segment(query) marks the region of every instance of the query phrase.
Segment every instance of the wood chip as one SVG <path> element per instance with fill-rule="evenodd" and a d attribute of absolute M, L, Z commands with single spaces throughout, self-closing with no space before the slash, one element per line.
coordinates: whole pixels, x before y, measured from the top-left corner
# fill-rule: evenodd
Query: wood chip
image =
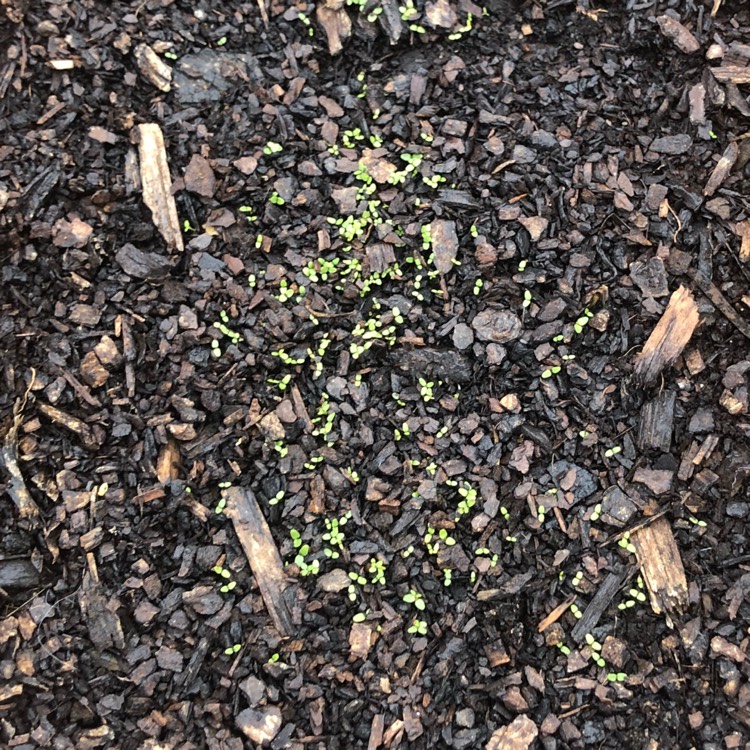
<path fill-rule="evenodd" d="M 662 34 L 671 40 L 680 51 L 689 54 L 699 51 L 701 47 L 695 36 L 683 25 L 678 21 L 670 16 L 666 15 L 659 15 L 656 20 Z"/>
<path fill-rule="evenodd" d="M 689 341 L 699 321 L 698 309 L 692 293 L 683 285 L 671 295 L 668 306 L 646 343 L 642 351 L 636 358 L 634 366 L 636 376 L 644 386 L 653 383 L 661 371 L 675 361 Z"/>
<path fill-rule="evenodd" d="M 437 269 L 441 274 L 448 274 L 454 267 L 454 261 L 456 257 L 458 248 L 458 239 L 455 222 L 441 219 L 435 219 L 430 225 L 430 233 L 434 255 L 434 262 Z"/>
<path fill-rule="evenodd" d="M 734 231 L 741 241 L 739 253 L 739 258 L 741 262 L 746 263 L 750 260 L 750 220 L 746 219 L 734 225 Z"/>
<path fill-rule="evenodd" d="M 162 132 L 158 124 L 149 123 L 138 125 L 140 173 L 144 201 L 151 211 L 154 223 L 170 249 L 182 252 L 184 248 L 182 234 L 172 189 L 172 184 Z"/>
<path fill-rule="evenodd" d="M 99 450 L 101 446 L 101 441 L 97 435 L 95 430 L 84 422 L 51 405 L 40 402 L 38 405 L 39 411 L 54 422 L 64 427 L 79 436 L 85 447 L 92 450 Z"/>
<path fill-rule="evenodd" d="M 194 154 L 191 159 L 185 171 L 184 177 L 186 189 L 203 197 L 210 198 L 213 196 L 216 189 L 216 179 L 212 169 L 208 160 L 199 154 Z"/>
<path fill-rule="evenodd" d="M 592 599 L 571 631 L 571 636 L 577 643 L 581 643 L 587 634 L 592 632 L 598 623 L 601 617 L 606 610 L 625 579 L 626 575 L 624 571 L 610 573 L 600 586 Z"/>
<path fill-rule="evenodd" d="M 326 0 L 316 8 L 316 19 L 323 28 L 327 37 L 329 54 L 334 55 L 339 54 L 343 48 L 343 43 L 350 37 L 352 27 L 351 20 L 345 8 L 345 0 Z"/>
<path fill-rule="evenodd" d="M 664 391 L 652 400 L 644 404 L 641 410 L 639 426 L 638 443 L 641 448 L 654 448 L 668 453 L 671 446 L 676 395 L 675 391 Z"/>
<path fill-rule="evenodd" d="M 282 636 L 291 637 L 295 631 L 292 609 L 296 605 L 298 597 L 298 587 L 287 578 L 280 556 L 265 518 L 251 490 L 232 486 L 223 493 L 227 503 L 224 513 L 233 523 L 235 531 L 244 551 L 274 625 Z"/>
<path fill-rule="evenodd" d="M 144 78 L 161 91 L 165 93 L 171 91 L 172 72 L 171 68 L 163 61 L 151 47 L 144 43 L 137 45 L 134 51 L 137 66 Z"/>
<path fill-rule="evenodd" d="M 486 750 L 527 750 L 537 738 L 538 732 L 536 724 L 526 715 L 520 715 L 509 724 L 494 731 L 486 746 Z"/>
<path fill-rule="evenodd" d="M 632 532 L 631 540 L 636 549 L 636 554 L 643 578 L 650 596 L 651 606 L 655 613 L 677 614 L 684 610 L 688 602 L 688 586 L 682 561 L 669 521 L 664 516 Z"/>
<path fill-rule="evenodd" d="M 745 84 L 750 83 L 750 68 L 744 66 L 732 65 L 724 65 L 724 66 L 709 68 L 709 69 L 716 79 L 721 82 L 730 82 L 736 84 Z"/>
<path fill-rule="evenodd" d="M 707 197 L 713 196 L 716 191 L 723 183 L 729 175 L 737 160 L 739 155 L 739 148 L 736 142 L 733 141 L 728 144 L 704 187 L 703 192 Z"/>
<path fill-rule="evenodd" d="M 0 426 L 0 437 L 3 441 L 0 445 L 0 464 L 10 477 L 7 487 L 7 491 L 15 505 L 20 519 L 27 519 L 36 524 L 40 517 L 40 511 L 30 494 L 18 463 L 17 444 L 17 433 L 22 421 L 22 410 L 26 400 L 16 402 L 13 415 L 7 418 Z"/>
<path fill-rule="evenodd" d="M 179 471 L 181 460 L 179 444 L 174 438 L 168 436 L 166 444 L 162 446 L 157 459 L 156 466 L 156 473 L 157 479 L 162 485 L 179 478 Z"/>
<path fill-rule="evenodd" d="M 349 637 L 350 655 L 355 658 L 360 659 L 366 659 L 370 650 L 372 641 L 373 629 L 365 623 L 353 623 L 350 632 Z"/>

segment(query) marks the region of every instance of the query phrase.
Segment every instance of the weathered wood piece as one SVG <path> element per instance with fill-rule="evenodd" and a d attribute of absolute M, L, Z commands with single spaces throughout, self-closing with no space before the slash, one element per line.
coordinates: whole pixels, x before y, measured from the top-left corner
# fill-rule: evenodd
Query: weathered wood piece
<path fill-rule="evenodd" d="M 17 443 L 17 432 L 22 420 L 20 402 L 17 402 L 14 412 L 0 427 L 0 464 L 10 477 L 7 490 L 17 509 L 19 518 L 28 520 L 35 524 L 40 519 L 40 512 L 27 487 L 22 473 L 18 464 Z"/>
<path fill-rule="evenodd" d="M 635 547 L 638 561 L 650 598 L 652 609 L 657 614 L 675 614 L 684 610 L 688 602 L 688 586 L 682 561 L 669 521 L 664 516 L 632 532 L 631 540 Z"/>
<path fill-rule="evenodd" d="M 575 625 L 571 632 L 571 636 L 577 643 L 581 643 L 585 638 L 586 634 L 591 633 L 596 626 L 625 579 L 627 571 L 613 571 L 605 579 Z"/>
<path fill-rule="evenodd" d="M 671 295 L 668 306 L 648 339 L 642 351 L 636 358 L 634 365 L 636 377 L 645 385 L 653 383 L 661 371 L 676 360 L 690 340 L 699 320 L 697 305 L 691 292 L 683 285 Z"/>
<path fill-rule="evenodd" d="M 139 159 L 141 183 L 144 201 L 151 211 L 154 223 L 170 249 L 182 252 L 184 248 L 176 206 L 172 191 L 172 184 L 162 132 L 158 124 L 151 123 L 138 125 L 139 139 Z"/>
<path fill-rule="evenodd" d="M 664 391 L 655 398 L 643 405 L 640 415 L 638 441 L 640 449 L 651 448 L 657 449 L 668 453 L 671 447 L 676 393 L 673 391 Z"/>
<path fill-rule="evenodd" d="M 86 557 L 88 566 L 88 570 L 84 573 L 81 587 L 78 593 L 79 606 L 86 622 L 91 640 L 96 648 L 101 651 L 113 648 L 122 651 L 125 647 L 125 640 L 120 619 L 115 612 L 119 608 L 116 602 L 110 600 L 102 594 L 96 563 L 93 553 L 87 553 Z"/>
<path fill-rule="evenodd" d="M 246 488 L 230 487 L 224 493 L 227 503 L 224 513 L 232 520 L 235 531 L 258 583 L 264 601 L 276 628 L 284 636 L 291 637 L 295 631 L 292 613 L 292 609 L 296 601 L 296 587 L 287 577 L 277 548 L 267 523 L 252 491 Z"/>
<path fill-rule="evenodd" d="M 728 144 L 705 185 L 703 190 L 704 194 L 708 197 L 712 196 L 723 183 L 729 175 L 739 156 L 739 148 L 736 141 L 733 141 Z"/>
<path fill-rule="evenodd" d="M 64 427 L 79 436 L 85 447 L 91 450 L 98 449 L 101 444 L 94 429 L 83 421 L 71 415 L 64 411 L 50 405 L 40 402 L 38 407 L 40 412 L 56 423 Z"/>
<path fill-rule="evenodd" d="M 316 19 L 323 28 L 327 37 L 329 54 L 334 55 L 339 54 L 343 48 L 343 43 L 351 36 L 352 23 L 345 6 L 344 0 L 326 0 L 316 7 Z"/>
<path fill-rule="evenodd" d="M 511 723 L 496 730 L 490 738 L 486 746 L 486 750 L 527 750 L 535 741 L 538 735 L 538 729 L 535 723 L 526 715 L 522 714 L 514 719 Z"/>
<path fill-rule="evenodd" d="M 736 84 L 745 84 L 750 83 L 750 67 L 735 65 L 725 65 L 711 68 L 710 71 L 719 82 L 730 82 Z"/>

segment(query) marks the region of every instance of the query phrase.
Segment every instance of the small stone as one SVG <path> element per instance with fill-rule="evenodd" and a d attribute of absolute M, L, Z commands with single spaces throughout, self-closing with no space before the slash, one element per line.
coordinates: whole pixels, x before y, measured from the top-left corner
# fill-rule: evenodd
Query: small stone
<path fill-rule="evenodd" d="M 455 347 L 460 350 L 464 350 L 468 348 L 473 344 L 474 338 L 473 333 L 470 327 L 464 323 L 458 323 L 455 327 L 453 333 L 453 342 Z"/>
<path fill-rule="evenodd" d="M 348 587 L 351 582 L 346 571 L 340 568 L 336 568 L 318 578 L 318 588 L 328 593 L 336 593 Z"/>
<path fill-rule="evenodd" d="M 696 433 L 711 432 L 714 428 L 715 424 L 713 412 L 710 408 L 704 407 L 699 407 L 691 418 L 688 427 L 688 431 L 694 434 Z"/>
<path fill-rule="evenodd" d="M 259 679 L 253 676 L 249 676 L 239 684 L 239 687 L 245 694 L 251 707 L 257 706 L 262 700 L 265 694 L 266 688 L 265 684 Z"/>
<path fill-rule="evenodd" d="M 645 262 L 637 261 L 631 264 L 630 271 L 630 276 L 633 281 L 641 290 L 645 296 L 654 297 L 661 297 L 669 294 L 668 280 L 666 271 L 663 260 L 657 257 L 653 257 Z"/>
<path fill-rule="evenodd" d="M 602 500 L 601 518 L 603 522 L 616 527 L 621 528 L 627 525 L 636 512 L 637 508 L 627 495 L 617 486 L 612 486 L 605 491 Z"/>
<path fill-rule="evenodd" d="M 520 715 L 514 719 L 511 723 L 494 731 L 487 744 L 485 750 L 527 750 L 534 742 L 538 734 L 538 729 L 534 722 L 526 715 Z"/>
<path fill-rule="evenodd" d="M 498 343 L 507 343 L 520 337 L 523 327 L 520 318 L 512 312 L 507 310 L 499 310 L 490 308 L 477 313 L 471 324 L 480 340 Z"/>
<path fill-rule="evenodd" d="M 183 668 L 183 656 L 178 650 L 163 646 L 155 654 L 157 662 L 160 668 L 169 670 L 175 672 L 182 672 Z"/>
<path fill-rule="evenodd" d="M 192 192 L 207 198 L 213 197 L 216 187 L 216 180 L 212 169 L 207 159 L 198 154 L 194 154 L 191 159 L 186 169 L 184 177 L 186 189 Z"/>
<path fill-rule="evenodd" d="M 475 721 L 475 712 L 470 708 L 464 708 L 457 711 L 455 716 L 456 724 L 461 727 L 468 728 L 473 728 Z"/>
<path fill-rule="evenodd" d="M 633 477 L 634 481 L 645 485 L 656 495 L 664 494 L 671 491 L 674 472 L 666 470 L 658 470 L 642 468 L 637 468 Z"/>
<path fill-rule="evenodd" d="M 540 216 L 534 216 L 532 217 L 523 217 L 519 219 L 519 223 L 528 231 L 532 242 L 536 242 L 539 240 L 549 224 L 549 220 Z"/>
<path fill-rule="evenodd" d="M 265 747 L 274 739 L 281 729 L 282 721 L 281 711 L 276 706 L 268 706 L 260 709 L 252 708 L 247 708 L 235 717 L 236 726 L 253 742 Z"/>
<path fill-rule="evenodd" d="M 505 359 L 507 355 L 507 351 L 504 347 L 497 344 L 489 344 L 486 349 L 486 353 L 487 363 L 490 365 L 500 365 Z"/>
<path fill-rule="evenodd" d="M 743 518 L 747 517 L 750 507 L 749 503 L 735 501 L 727 503 L 726 512 L 727 516 L 735 518 Z"/>
<path fill-rule="evenodd" d="M 680 134 L 676 135 L 659 137 L 653 140 L 650 146 L 650 150 L 660 154 L 673 155 L 678 155 L 686 153 L 692 145 L 692 139 L 690 135 L 686 134 Z"/>
<path fill-rule="evenodd" d="M 198 327 L 198 319 L 196 313 L 192 310 L 184 305 L 181 304 L 178 315 L 178 325 L 184 330 L 196 330 Z"/>
<path fill-rule="evenodd" d="M 191 607 L 197 614 L 204 615 L 214 615 L 220 610 L 224 602 L 223 598 L 217 593 L 214 586 L 204 585 L 199 585 L 190 590 L 183 593 L 182 598 L 183 602 Z"/>

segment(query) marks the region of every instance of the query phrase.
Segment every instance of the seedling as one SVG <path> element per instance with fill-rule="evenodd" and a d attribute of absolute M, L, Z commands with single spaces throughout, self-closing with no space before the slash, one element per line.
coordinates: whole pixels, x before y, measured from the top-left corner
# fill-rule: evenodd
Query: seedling
<path fill-rule="evenodd" d="M 522 309 L 526 309 L 530 306 L 532 301 L 532 297 L 531 293 L 528 289 L 524 291 L 524 299 L 522 305 Z"/>
<path fill-rule="evenodd" d="M 574 576 L 572 580 L 572 585 L 573 587 L 577 587 L 581 582 L 583 578 L 583 575 L 581 571 L 578 571 Z"/>
<path fill-rule="evenodd" d="M 618 542 L 618 546 L 624 549 L 628 552 L 632 554 L 636 554 L 636 549 L 634 545 L 630 541 L 630 532 L 625 532 L 622 537 Z"/>
<path fill-rule="evenodd" d="M 327 531 L 323 534 L 322 539 L 330 544 L 332 548 L 324 548 L 324 554 L 331 559 L 337 559 L 340 552 L 333 548 L 343 551 L 343 544 L 345 540 L 345 535 L 341 529 L 351 517 L 351 510 L 339 519 L 326 519 L 325 524 Z"/>
<path fill-rule="evenodd" d="M 433 390 L 435 383 L 432 381 L 428 382 L 423 378 L 418 378 L 419 391 L 420 395 L 426 404 L 427 403 L 434 399 L 434 394 Z"/>
<path fill-rule="evenodd" d="M 283 458 L 287 456 L 289 449 L 284 444 L 283 440 L 275 440 L 273 446 L 281 458 Z"/>
<path fill-rule="evenodd" d="M 411 589 L 408 593 L 403 596 L 403 601 L 409 604 L 413 604 L 416 609 L 420 611 L 424 611 L 426 607 L 426 603 L 423 596 L 420 593 L 413 589 Z"/>
<path fill-rule="evenodd" d="M 385 585 L 386 581 L 385 576 L 385 569 L 386 567 L 384 562 L 374 557 L 369 561 L 368 572 L 372 575 L 370 582 L 374 585 L 380 584 L 381 585 Z"/>
<path fill-rule="evenodd" d="M 604 454 L 605 458 L 610 458 L 622 452 L 622 448 L 620 446 L 615 446 L 606 450 Z"/>
<path fill-rule="evenodd" d="M 411 626 L 409 627 L 407 632 L 411 634 L 418 634 L 423 636 L 427 634 L 428 627 L 426 621 L 421 620 L 416 618 Z"/>
<path fill-rule="evenodd" d="M 472 508 L 476 505 L 477 493 L 475 489 L 467 482 L 463 482 L 463 486 L 459 487 L 458 492 L 462 499 L 458 504 L 458 508 L 457 508 L 459 516 L 468 514 Z"/>
<path fill-rule="evenodd" d="M 269 501 L 269 505 L 274 506 L 280 503 L 284 499 L 285 495 L 284 491 L 281 490 L 275 494 Z"/>
<path fill-rule="evenodd" d="M 366 619 L 366 614 L 362 612 L 355 614 L 351 620 L 355 623 L 360 623 L 365 621 Z"/>
<path fill-rule="evenodd" d="M 234 644 L 224 650 L 224 654 L 227 655 L 233 655 L 239 652 L 242 648 L 241 644 Z"/>
<path fill-rule="evenodd" d="M 537 510 L 537 519 L 540 524 L 544 524 L 546 512 L 544 505 L 538 505 Z"/>
<path fill-rule="evenodd" d="M 449 568 L 444 568 L 443 571 L 443 583 L 445 587 L 449 587 L 452 582 L 452 570 Z"/>
<path fill-rule="evenodd" d="M 582 613 L 579 608 L 575 603 L 574 603 L 570 605 L 570 610 L 573 615 L 576 619 L 581 619 L 582 615 Z"/>
<path fill-rule="evenodd" d="M 554 366 L 544 370 L 541 374 L 541 379 L 549 379 L 554 375 L 559 374 L 561 370 L 561 366 Z"/>
<path fill-rule="evenodd" d="M 522 272 L 525 271 L 526 267 L 527 267 L 528 261 L 527 259 L 523 259 L 519 262 L 518 267 L 518 272 Z"/>
<path fill-rule="evenodd" d="M 599 520 L 601 516 L 602 508 L 602 504 L 598 503 L 594 508 L 590 518 L 590 522 L 595 522 Z"/>
<path fill-rule="evenodd" d="M 268 141 L 266 145 L 263 149 L 263 153 L 268 156 L 277 154 L 282 152 L 283 148 L 279 143 L 272 141 Z"/>
<path fill-rule="evenodd" d="M 628 675 L 622 672 L 616 673 L 607 673 L 607 680 L 610 682 L 614 682 L 623 683 L 627 679 Z"/>
<path fill-rule="evenodd" d="M 277 191 L 274 191 L 269 198 L 270 202 L 275 205 L 285 205 L 285 200 L 279 195 Z"/>

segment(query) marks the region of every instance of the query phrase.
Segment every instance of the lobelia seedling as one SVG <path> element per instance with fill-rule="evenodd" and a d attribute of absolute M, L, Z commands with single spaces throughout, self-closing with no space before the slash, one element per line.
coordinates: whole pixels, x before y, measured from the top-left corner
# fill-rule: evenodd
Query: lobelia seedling
<path fill-rule="evenodd" d="M 416 618 L 413 623 L 408 629 L 407 632 L 411 634 L 418 634 L 423 636 L 427 634 L 428 629 L 427 622 Z"/>
<path fill-rule="evenodd" d="M 408 593 L 403 596 L 403 601 L 408 604 L 412 604 L 416 609 L 420 611 L 424 611 L 426 607 L 426 603 L 422 594 L 412 588 Z"/>

